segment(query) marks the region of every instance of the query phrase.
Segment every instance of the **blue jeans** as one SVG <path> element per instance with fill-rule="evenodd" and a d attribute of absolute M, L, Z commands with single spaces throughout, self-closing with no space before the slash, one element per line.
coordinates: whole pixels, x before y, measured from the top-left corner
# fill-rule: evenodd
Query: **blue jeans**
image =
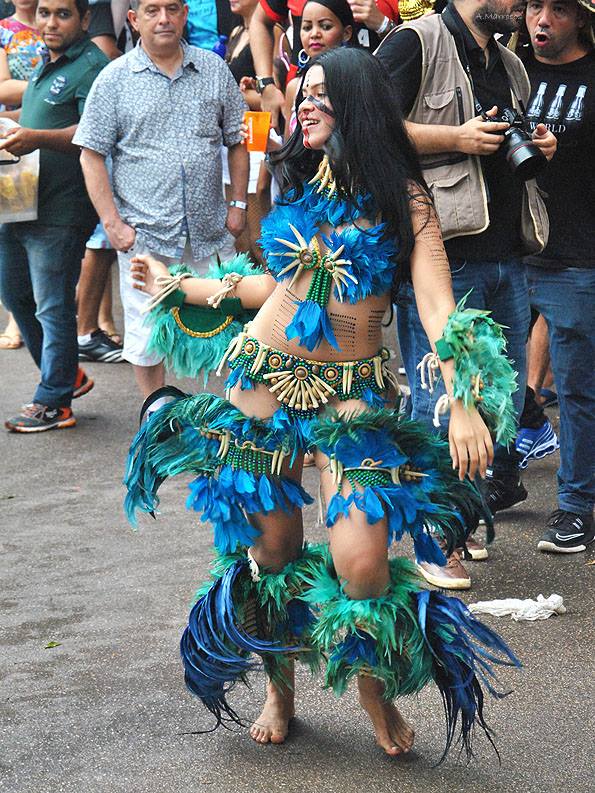
<path fill-rule="evenodd" d="M 595 501 L 595 328 L 593 320 L 593 308 L 595 304 L 595 270 L 573 268 L 551 271 L 528 265 L 527 270 L 531 305 L 543 315 L 548 326 L 551 364 L 557 389 L 560 414 L 560 466 L 558 472 L 558 499 L 560 508 L 575 513 L 583 514 L 592 512 Z"/>
<path fill-rule="evenodd" d="M 69 226 L 48 226 L 33 222 L 0 224 L 0 297 L 7 310 L 13 314 L 25 343 L 42 376 L 31 401 L 52 407 L 68 407 L 71 402 L 78 362 L 75 292 L 89 229 Z"/>
<path fill-rule="evenodd" d="M 490 310 L 493 319 L 505 326 L 504 331 L 507 341 L 507 355 L 512 361 L 517 374 L 518 389 L 512 396 L 517 421 L 523 410 L 526 381 L 526 345 L 530 319 L 530 312 L 525 265 L 518 259 L 499 262 L 485 262 L 452 260 L 450 264 L 454 297 L 457 302 L 472 289 L 466 303 L 467 307 Z M 432 429 L 435 403 L 445 391 L 441 382 L 436 385 L 432 394 L 422 389 L 417 365 L 431 348 L 419 317 L 411 284 L 405 282 L 400 288 L 396 303 L 397 313 L 397 330 L 401 353 L 411 389 L 410 416 Z M 512 444 L 509 449 L 498 445 L 495 450 L 494 475 L 516 476 L 519 457 Z M 441 416 L 441 432 L 446 435 L 449 416 Z"/>

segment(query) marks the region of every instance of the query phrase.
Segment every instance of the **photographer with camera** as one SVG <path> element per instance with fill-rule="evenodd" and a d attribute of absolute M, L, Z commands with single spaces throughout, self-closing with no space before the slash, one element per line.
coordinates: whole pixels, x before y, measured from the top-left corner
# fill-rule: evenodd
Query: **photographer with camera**
<path fill-rule="evenodd" d="M 525 347 L 530 319 L 528 292 L 523 255 L 543 251 L 548 239 L 548 217 L 533 176 L 556 151 L 556 137 L 540 123 L 531 136 L 525 134 L 523 116 L 531 92 L 526 72 L 518 57 L 497 42 L 493 34 L 517 31 L 526 5 L 518 0 L 453 0 L 440 15 L 425 16 L 397 29 L 383 41 L 376 54 L 391 73 L 400 97 L 409 132 L 420 156 L 424 175 L 434 197 L 449 260 L 455 297 L 460 300 L 470 291 L 466 306 L 489 310 L 494 320 L 506 326 L 508 354 L 515 364 L 519 388 L 513 397 L 517 417 L 522 411 L 526 377 Z M 397 301 L 397 319 L 400 347 L 412 391 L 412 416 L 431 424 L 436 403 L 444 391 L 438 386 L 432 394 L 421 388 L 416 365 L 431 351 L 421 325 L 410 284 L 402 284 Z M 509 508 L 528 497 L 520 478 L 517 452 L 498 446 L 491 475 L 486 482 L 486 500 L 492 513 Z M 445 588 L 469 588 L 471 578 L 455 555 L 444 568 L 423 563 L 421 571 L 428 581 Z M 470 538 L 468 548 L 470 557 L 486 559 L 487 551 Z"/>

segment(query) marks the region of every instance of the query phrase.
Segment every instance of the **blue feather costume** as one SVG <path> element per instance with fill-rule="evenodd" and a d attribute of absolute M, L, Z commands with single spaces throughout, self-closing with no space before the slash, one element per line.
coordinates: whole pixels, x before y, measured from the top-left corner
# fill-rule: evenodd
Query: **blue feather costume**
<path fill-rule="evenodd" d="M 180 395 L 154 413 L 132 442 L 126 477 L 126 512 L 133 523 L 138 510 L 154 514 L 159 505 L 158 488 L 168 476 L 191 473 L 187 505 L 213 526 L 217 555 L 212 580 L 199 591 L 180 645 L 187 686 L 215 717 L 216 726 L 227 721 L 244 723 L 228 700 L 234 686 L 262 661 L 271 679 L 280 679 L 288 657 L 295 656 L 315 669 L 324 662 L 326 684 L 340 695 L 354 676 L 367 673 L 383 681 L 386 699 L 417 692 L 432 681 L 440 688 L 446 716 L 446 752 L 458 736 L 463 749 L 470 753 L 474 724 L 490 735 L 483 713 L 483 690 L 500 697 L 490 680 L 493 664 L 519 665 L 515 657 L 498 636 L 474 619 L 460 601 L 425 591 L 413 565 L 402 558 L 390 561 L 390 587 L 379 599 L 353 600 L 346 595 L 326 547 L 305 546 L 302 555 L 280 572 L 262 570 L 244 553 L 259 534 L 251 515 L 299 510 L 313 499 L 290 474 L 297 456 L 315 448 L 326 455 L 337 488 L 327 508 L 327 527 L 357 510 L 365 514 L 368 524 L 387 521 L 389 545 L 410 534 L 418 560 L 444 564 L 446 559 L 434 536 L 445 538 L 448 553 L 463 542 L 468 528 L 485 516 L 482 500 L 471 481 L 460 482 L 451 465 L 447 444 L 387 406 L 385 391 L 391 381 L 384 354 L 354 361 L 320 362 L 285 354 L 244 333 L 232 341 L 224 358 L 232 367 L 226 388 L 252 389 L 266 387 L 279 398 L 279 409 L 266 419 L 251 418 L 224 398 L 210 394 Z M 270 273 L 279 281 L 309 278 L 308 292 L 286 327 L 286 335 L 310 352 L 324 340 L 338 348 L 327 304 L 331 292 L 336 300 L 350 305 L 388 292 L 394 277 L 396 246 L 384 237 L 383 223 L 359 229 L 357 219 L 377 217 L 368 195 L 350 199 L 324 191 L 314 182 L 305 184 L 301 196 L 290 192 L 263 222 L 261 243 Z M 360 399 L 368 408 L 348 417 L 327 406 L 328 400 Z M 345 227 L 322 236 L 321 226 Z"/>

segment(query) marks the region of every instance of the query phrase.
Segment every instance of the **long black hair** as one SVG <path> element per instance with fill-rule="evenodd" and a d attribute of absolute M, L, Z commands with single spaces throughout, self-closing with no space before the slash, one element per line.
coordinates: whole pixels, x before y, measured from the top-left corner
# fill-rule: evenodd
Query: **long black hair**
<path fill-rule="evenodd" d="M 374 209 L 386 225 L 385 235 L 398 241 L 398 261 L 408 261 L 415 242 L 410 216 L 410 198 L 414 195 L 430 205 L 431 200 L 416 153 L 405 130 L 400 107 L 387 70 L 381 62 L 364 49 L 337 48 L 323 53 L 308 66 L 319 65 L 324 69 L 325 89 L 335 113 L 335 125 L 324 152 L 306 149 L 303 144 L 302 128 L 298 120 L 295 131 L 282 148 L 270 156 L 284 197 L 291 189 L 296 197 L 302 196 L 304 180 L 312 177 L 324 153 L 328 154 L 337 187 L 347 195 L 370 195 Z M 296 96 L 296 112 L 302 100 L 301 86 Z"/>

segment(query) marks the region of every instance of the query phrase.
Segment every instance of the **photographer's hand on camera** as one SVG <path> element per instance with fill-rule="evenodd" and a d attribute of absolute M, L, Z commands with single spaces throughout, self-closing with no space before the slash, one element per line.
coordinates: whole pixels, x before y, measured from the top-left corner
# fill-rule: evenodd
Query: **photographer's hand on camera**
<path fill-rule="evenodd" d="M 532 141 L 541 151 L 544 154 L 548 161 L 552 159 L 557 149 L 557 140 L 555 136 L 543 123 L 539 123 L 532 134 Z"/>
<path fill-rule="evenodd" d="M 493 122 L 487 121 L 480 115 L 468 121 L 457 128 L 456 150 L 463 153 L 474 155 L 490 155 L 496 152 L 504 139 L 502 133 L 508 129 L 510 125 L 504 122 Z M 495 105 L 484 115 L 489 116 L 495 116 L 499 110 Z"/>

